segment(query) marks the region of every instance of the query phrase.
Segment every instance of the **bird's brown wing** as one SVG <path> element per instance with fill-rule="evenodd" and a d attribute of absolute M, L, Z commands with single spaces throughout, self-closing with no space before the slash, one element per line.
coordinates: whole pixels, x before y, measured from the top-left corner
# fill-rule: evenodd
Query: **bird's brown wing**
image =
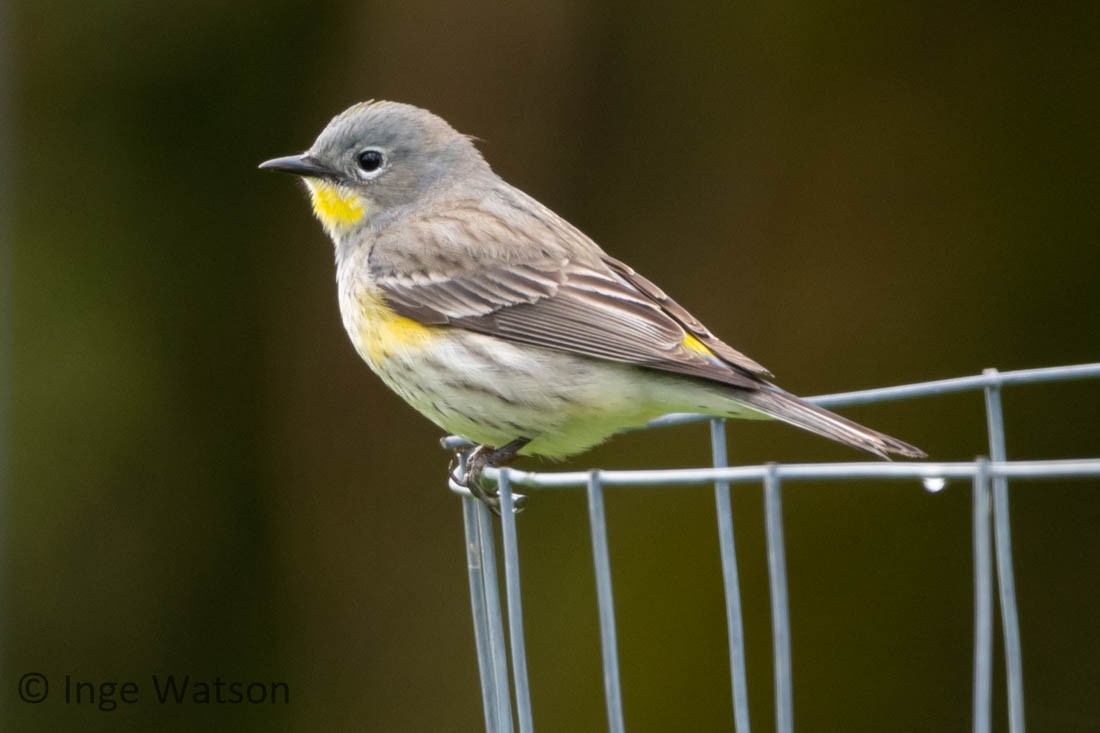
<path fill-rule="evenodd" d="M 769 378 L 773 376 L 766 368 L 714 336 L 701 322 L 649 280 L 622 262 L 605 255 L 603 260 L 609 267 L 656 303 L 713 354 L 730 364 L 755 375 Z"/>
<path fill-rule="evenodd" d="M 510 247 L 499 239 L 503 231 L 516 231 L 514 224 L 494 231 L 494 240 L 481 246 L 470 238 L 476 230 L 462 231 L 422 221 L 415 234 L 424 247 L 413 253 L 397 240 L 378 242 L 370 256 L 371 273 L 387 304 L 399 314 L 425 324 L 445 324 L 513 341 L 713 380 L 746 389 L 759 389 L 767 370 L 714 337 L 701 323 L 649 281 L 596 248 L 579 252 L 556 246 Z M 539 224 L 550 229 L 562 220 L 539 219 Z M 563 234 L 577 236 L 572 227 Z M 539 240 L 546 245 L 545 228 Z"/>

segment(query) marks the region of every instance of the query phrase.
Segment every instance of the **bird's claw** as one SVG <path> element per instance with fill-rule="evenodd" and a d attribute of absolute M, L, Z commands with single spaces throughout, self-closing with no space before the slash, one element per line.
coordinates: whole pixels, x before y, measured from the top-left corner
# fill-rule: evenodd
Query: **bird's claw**
<path fill-rule="evenodd" d="M 482 445 L 471 448 L 463 448 L 456 450 L 449 467 L 449 472 L 458 485 L 466 489 L 476 498 L 484 504 L 497 516 L 501 516 L 501 501 L 499 491 L 490 488 L 484 475 L 484 468 L 493 465 L 493 460 L 499 455 L 499 451 Z M 512 493 L 513 512 L 518 513 L 523 510 L 526 502 L 526 495 Z"/>

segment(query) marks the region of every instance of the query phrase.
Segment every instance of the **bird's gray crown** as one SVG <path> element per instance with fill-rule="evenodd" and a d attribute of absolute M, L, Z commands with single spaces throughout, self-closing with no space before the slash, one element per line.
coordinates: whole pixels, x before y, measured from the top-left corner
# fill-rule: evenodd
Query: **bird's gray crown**
<path fill-rule="evenodd" d="M 459 133 L 441 118 L 423 109 L 407 104 L 384 101 L 371 101 L 354 105 L 335 117 L 322 132 L 307 154 L 331 170 L 339 183 L 365 190 L 373 201 L 384 208 L 411 203 L 430 188 L 440 188 L 490 170 L 468 137 Z M 376 149 L 384 155 L 383 169 L 374 178 L 364 173 L 358 158 L 368 149 Z"/>

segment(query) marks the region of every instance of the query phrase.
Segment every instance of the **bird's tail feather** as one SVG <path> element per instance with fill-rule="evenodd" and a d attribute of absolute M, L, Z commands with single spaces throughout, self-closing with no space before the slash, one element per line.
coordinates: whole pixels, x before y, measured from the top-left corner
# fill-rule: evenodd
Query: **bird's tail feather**
<path fill-rule="evenodd" d="M 928 457 L 922 450 L 885 434 L 863 426 L 848 419 L 812 404 L 796 396 L 776 388 L 749 391 L 737 390 L 736 401 L 771 418 L 779 420 L 849 446 L 889 459 L 891 453 L 912 458 L 923 458 Z"/>

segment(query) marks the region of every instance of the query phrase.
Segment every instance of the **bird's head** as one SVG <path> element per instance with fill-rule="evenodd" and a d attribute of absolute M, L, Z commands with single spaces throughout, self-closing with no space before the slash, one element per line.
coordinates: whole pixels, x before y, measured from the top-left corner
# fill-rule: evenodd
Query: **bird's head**
<path fill-rule="evenodd" d="M 437 115 L 411 105 L 382 101 L 356 104 L 335 117 L 305 153 L 265 161 L 258 167 L 301 176 L 310 192 L 314 213 L 335 242 L 386 215 L 392 216 L 421 204 L 426 198 L 463 180 L 468 180 L 488 171 L 488 167 L 468 137 L 459 133 Z"/>

